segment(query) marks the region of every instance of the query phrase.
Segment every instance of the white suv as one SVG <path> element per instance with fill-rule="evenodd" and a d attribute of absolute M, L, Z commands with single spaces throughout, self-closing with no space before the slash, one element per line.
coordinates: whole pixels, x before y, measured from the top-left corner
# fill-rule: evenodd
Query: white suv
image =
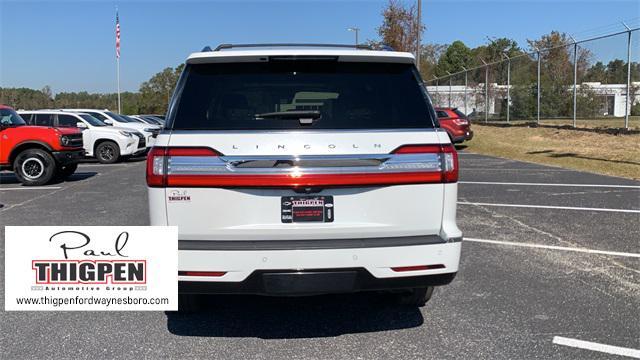
<path fill-rule="evenodd" d="M 60 109 L 64 111 L 86 113 L 100 120 L 106 124 L 137 131 L 144 134 L 147 147 L 151 147 L 155 141 L 155 135 L 161 130 L 161 126 L 142 123 L 136 121 L 132 119 L 130 120 L 108 110 L 86 109 Z"/>
<path fill-rule="evenodd" d="M 147 176 L 151 225 L 179 225 L 179 286 L 181 306 L 192 304 L 196 293 L 243 293 L 277 295 L 300 295 L 377 290 L 389 291 L 402 303 L 422 306 L 430 297 L 434 286 L 450 283 L 458 271 L 462 234 L 456 224 L 458 158 L 446 132 L 440 128 L 429 98 L 410 53 L 379 51 L 344 46 L 276 45 L 261 46 L 251 45 L 225 45 L 190 55 L 170 104 L 166 127 L 147 157 Z"/>
<path fill-rule="evenodd" d="M 89 114 L 47 110 L 39 110 L 37 111 L 19 111 L 20 116 L 29 124 L 56 127 L 74 127 L 82 129 L 84 148 L 88 157 L 95 157 L 100 163 L 114 163 L 127 156 L 140 155 L 146 151 L 146 141 L 144 136 L 140 132 L 125 128 L 109 126 Z"/>

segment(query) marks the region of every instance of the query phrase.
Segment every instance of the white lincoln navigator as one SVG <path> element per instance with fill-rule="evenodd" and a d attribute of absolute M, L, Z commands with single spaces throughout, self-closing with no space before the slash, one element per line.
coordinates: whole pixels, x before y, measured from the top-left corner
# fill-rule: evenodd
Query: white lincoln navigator
<path fill-rule="evenodd" d="M 257 45 L 224 45 L 190 55 L 171 102 L 165 131 L 161 132 L 146 161 L 151 225 L 177 225 L 179 229 L 179 287 L 181 307 L 193 306 L 197 294 L 236 293 L 276 295 L 304 295 L 366 291 L 389 291 L 400 303 L 421 306 L 430 298 L 434 286 L 449 284 L 458 272 L 462 235 L 456 224 L 458 165 L 457 153 L 445 131 L 440 129 L 431 102 L 410 53 L 371 50 L 362 46 L 279 44 Z"/>

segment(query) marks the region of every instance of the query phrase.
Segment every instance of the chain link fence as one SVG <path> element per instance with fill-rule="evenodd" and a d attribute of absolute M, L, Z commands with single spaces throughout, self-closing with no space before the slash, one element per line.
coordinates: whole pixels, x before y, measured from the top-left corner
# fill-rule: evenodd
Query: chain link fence
<path fill-rule="evenodd" d="M 627 28 L 623 31 L 577 41 L 573 37 L 571 42 L 550 48 L 540 49 L 510 57 L 505 54 L 501 60 L 492 62 L 437 78 L 426 79 L 425 84 L 436 107 L 455 107 L 468 115 L 471 120 L 482 122 L 535 122 L 547 124 L 594 127 L 640 128 L 640 28 Z"/>

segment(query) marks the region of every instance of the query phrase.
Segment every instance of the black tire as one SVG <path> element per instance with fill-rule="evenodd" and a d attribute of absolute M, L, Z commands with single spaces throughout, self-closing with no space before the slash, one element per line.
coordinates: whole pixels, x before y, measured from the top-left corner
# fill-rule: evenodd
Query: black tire
<path fill-rule="evenodd" d="M 396 298 L 396 302 L 401 305 L 423 307 L 430 299 L 432 295 L 434 290 L 433 286 L 427 287 L 414 288 L 409 291 L 404 292 L 395 294 Z"/>
<path fill-rule="evenodd" d="M 200 312 L 203 307 L 203 295 L 197 294 L 186 294 L 178 293 L 178 311 L 181 313 L 191 313 Z"/>
<path fill-rule="evenodd" d="M 76 169 L 77 170 L 78 165 L 77 163 L 75 164 L 71 164 L 60 167 L 57 170 L 56 176 L 60 179 L 62 180 L 66 179 L 75 173 Z"/>
<path fill-rule="evenodd" d="M 114 163 L 118 161 L 120 157 L 120 150 L 118 144 L 114 142 L 110 141 L 101 142 L 96 148 L 94 155 L 99 162 L 105 164 L 110 164 Z"/>
<path fill-rule="evenodd" d="M 16 176 L 21 183 L 26 186 L 39 186 L 48 183 L 55 175 L 57 166 L 54 157 L 48 152 L 41 149 L 32 148 L 23 151 L 17 155 L 13 164 L 14 171 Z"/>

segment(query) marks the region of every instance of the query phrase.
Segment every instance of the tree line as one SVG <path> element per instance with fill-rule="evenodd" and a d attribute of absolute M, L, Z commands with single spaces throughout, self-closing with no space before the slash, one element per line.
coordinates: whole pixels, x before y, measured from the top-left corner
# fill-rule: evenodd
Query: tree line
<path fill-rule="evenodd" d="M 488 39 L 486 44 L 471 48 L 461 41 L 455 41 L 450 44 L 425 43 L 420 45 L 421 59 L 418 68 L 424 80 L 429 81 L 435 77 L 441 78 L 460 71 L 480 66 L 484 63 L 497 63 L 490 66 L 489 83 L 506 84 L 507 68 L 507 57 L 512 58 L 511 81 L 512 86 L 511 97 L 514 117 L 528 118 L 534 115 L 537 87 L 537 58 L 528 54 L 537 49 L 550 49 L 541 52 L 541 84 L 544 100 L 541 105 L 541 114 L 566 117 L 572 110 L 572 99 L 570 87 L 573 83 L 573 47 L 567 34 L 554 31 L 537 39 L 529 40 L 527 49 L 521 47 L 514 39 L 505 38 Z M 0 102 L 18 108 L 28 109 L 49 108 L 117 108 L 117 95 L 113 93 L 62 92 L 52 95 L 52 90 L 47 86 L 40 90 L 24 88 L 0 88 Z M 418 27 L 416 5 L 396 0 L 390 0 L 381 13 L 382 23 L 377 29 L 379 39 L 369 39 L 366 43 L 375 48 L 391 47 L 395 50 L 415 53 L 418 33 L 423 33 L 425 26 Z M 169 66 L 141 84 L 138 92 L 121 92 L 122 112 L 126 114 L 165 113 L 178 78 L 184 68 L 183 64 L 173 68 Z M 616 58 L 605 64 L 599 61 L 591 66 L 593 55 L 588 49 L 580 47 L 578 52 L 577 67 L 579 83 L 591 81 L 612 84 L 626 84 L 626 62 Z M 588 115 L 602 107 L 602 99 L 586 86 L 581 88 L 579 110 Z M 470 71 L 467 76 L 470 84 L 485 83 L 485 71 Z M 640 63 L 632 62 L 632 81 L 640 81 Z M 454 77 L 454 84 L 460 84 L 464 76 Z M 639 90 L 633 87 L 634 94 Z"/>
<path fill-rule="evenodd" d="M 420 62 L 418 66 L 423 79 L 431 85 L 448 85 L 450 79 L 452 85 L 465 85 L 465 78 L 469 86 L 484 90 L 485 83 L 507 85 L 508 68 L 510 62 L 511 113 L 514 118 L 533 118 L 537 112 L 537 49 L 541 50 L 539 54 L 541 65 L 540 78 L 541 96 L 540 113 L 546 117 L 560 117 L 571 116 L 573 109 L 572 87 L 574 80 L 574 53 L 573 42 L 567 34 L 555 30 L 537 39 L 527 40 L 527 48 L 521 47 L 514 39 L 505 38 L 488 39 L 486 44 L 471 48 L 461 41 L 455 41 L 450 44 L 424 43 L 420 47 Z M 377 30 L 379 39 L 369 40 L 368 44 L 376 48 L 383 48 L 388 45 L 397 50 L 415 53 L 417 33 L 424 31 L 424 27 L 418 28 L 415 5 L 397 0 L 390 0 L 382 13 L 383 21 Z M 627 62 L 618 58 L 605 63 L 600 61 L 593 63 L 594 54 L 585 46 L 578 46 L 576 63 L 578 84 L 589 82 L 599 82 L 603 84 L 627 84 Z M 607 98 L 595 92 L 592 86 L 583 85 L 578 89 L 577 106 L 577 115 L 583 117 L 601 116 L 603 108 L 607 107 Z M 631 82 L 640 81 L 640 62 L 631 62 Z M 490 97 L 507 99 L 505 94 L 496 94 L 499 90 L 489 84 L 488 88 Z M 631 107 L 631 115 L 640 115 L 640 102 Z M 640 92 L 639 86 L 631 86 L 631 98 Z M 506 99 L 499 110 L 502 118 L 506 109 Z M 488 74 L 483 67 L 485 63 L 490 64 Z"/>
<path fill-rule="evenodd" d="M 0 103 L 9 105 L 17 109 L 45 109 L 68 108 L 84 108 L 117 109 L 117 93 L 89 93 L 85 91 L 81 92 L 61 92 L 53 95 L 50 87 L 46 86 L 42 89 L 38 90 L 27 88 L 0 88 Z M 175 68 L 168 67 L 153 76 L 147 81 L 143 82 L 137 92 L 121 92 L 122 113 L 127 114 L 164 114 L 178 79 L 184 67 L 183 63 Z"/>

